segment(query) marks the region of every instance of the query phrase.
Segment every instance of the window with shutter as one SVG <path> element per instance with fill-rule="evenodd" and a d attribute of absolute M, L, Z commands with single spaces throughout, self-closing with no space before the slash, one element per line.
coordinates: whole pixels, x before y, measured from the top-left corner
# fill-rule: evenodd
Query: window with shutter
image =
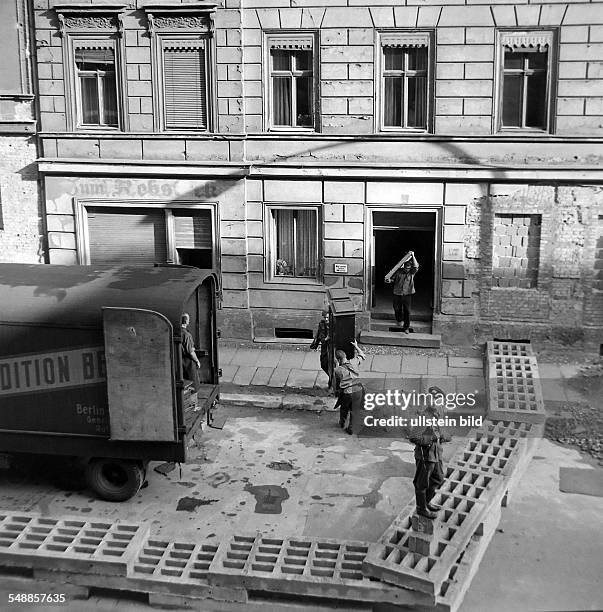
<path fill-rule="evenodd" d="M 205 45 L 203 40 L 187 41 L 171 41 L 163 40 L 162 46 L 163 88 L 164 124 L 166 129 L 195 129 L 208 130 L 207 73 L 207 62 Z"/>

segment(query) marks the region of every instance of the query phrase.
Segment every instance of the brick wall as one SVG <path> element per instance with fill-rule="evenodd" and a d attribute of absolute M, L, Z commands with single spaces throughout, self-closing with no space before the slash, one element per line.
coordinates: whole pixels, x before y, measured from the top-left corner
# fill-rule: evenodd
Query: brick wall
<path fill-rule="evenodd" d="M 0 228 L 0 262 L 41 263 L 44 259 L 44 249 L 42 240 L 43 228 L 39 205 L 37 175 L 35 161 L 37 154 L 35 144 L 32 137 L 21 137 L 1 136 L 0 141 L 0 206 L 2 213 L 2 224 Z"/>
<path fill-rule="evenodd" d="M 539 263 L 540 235 L 541 220 L 539 215 L 528 215 L 496 214 L 494 222 L 493 251 L 493 266 L 492 270 L 493 286 L 500 287 L 535 288 L 537 283 Z"/>

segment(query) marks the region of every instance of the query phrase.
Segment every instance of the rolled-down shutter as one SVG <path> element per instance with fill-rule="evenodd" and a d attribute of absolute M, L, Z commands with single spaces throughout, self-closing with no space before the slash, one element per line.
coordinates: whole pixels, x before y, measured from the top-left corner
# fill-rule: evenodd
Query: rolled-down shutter
<path fill-rule="evenodd" d="M 197 249 L 212 249 L 212 225 L 211 214 L 209 210 L 199 210 L 194 212 L 184 211 L 174 211 L 175 241 L 176 248 Z"/>
<path fill-rule="evenodd" d="M 108 265 L 152 265 L 156 263 L 165 263 L 167 259 L 167 252 L 165 218 L 164 210 L 155 210 L 139 209 L 134 212 L 108 208 L 88 208 L 88 219 L 90 263 Z"/>
<path fill-rule="evenodd" d="M 188 128 L 207 129 L 207 104 L 205 58 L 205 51 L 203 41 L 196 41 L 185 43 L 164 43 L 163 54 L 164 100 L 165 128 Z"/>

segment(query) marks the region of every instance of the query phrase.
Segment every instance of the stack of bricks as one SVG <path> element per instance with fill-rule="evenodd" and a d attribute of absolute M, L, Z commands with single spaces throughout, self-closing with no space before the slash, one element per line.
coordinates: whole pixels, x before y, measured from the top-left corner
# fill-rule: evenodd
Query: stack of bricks
<path fill-rule="evenodd" d="M 493 265 L 492 274 L 495 286 L 502 287 L 532 288 L 536 286 L 538 275 L 540 236 L 540 217 L 536 215 L 497 214 L 495 218 L 493 245 Z"/>
<path fill-rule="evenodd" d="M 488 415 L 490 419 L 496 420 L 500 419 L 536 423 L 544 423 L 546 417 L 536 357 L 528 344 L 505 342 L 487 342 L 487 353 L 488 381 L 487 389 L 488 403 Z"/>

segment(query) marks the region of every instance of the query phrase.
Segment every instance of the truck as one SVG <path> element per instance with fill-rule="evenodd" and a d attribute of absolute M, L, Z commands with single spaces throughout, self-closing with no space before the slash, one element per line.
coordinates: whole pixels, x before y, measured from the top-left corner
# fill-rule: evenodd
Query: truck
<path fill-rule="evenodd" d="M 176 266 L 107 268 L 94 266 L 35 264 L 0 264 L 0 454 L 30 453 L 74 457 L 84 463 L 87 485 L 101 498 L 112 501 L 126 501 L 141 489 L 149 461 L 185 462 L 192 438 L 206 418 L 210 420 L 219 395 L 216 315 L 218 283 L 215 271 Z M 190 316 L 189 328 L 200 364 L 198 382 L 184 379 L 181 318 L 185 312 Z"/>

